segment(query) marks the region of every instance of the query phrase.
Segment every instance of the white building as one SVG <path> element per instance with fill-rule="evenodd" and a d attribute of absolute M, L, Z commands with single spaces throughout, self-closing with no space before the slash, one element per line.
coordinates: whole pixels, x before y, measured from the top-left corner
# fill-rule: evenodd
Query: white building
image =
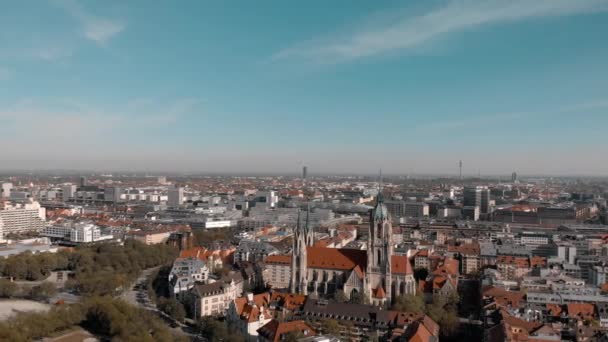
<path fill-rule="evenodd" d="M 191 299 L 192 311 L 196 319 L 197 318 L 208 316 L 224 316 L 230 305 L 234 300 L 242 295 L 243 291 L 243 280 L 240 273 L 233 273 L 215 282 L 207 284 L 196 284 L 189 292 Z"/>
<path fill-rule="evenodd" d="M 0 193 L 0 198 L 9 198 L 10 196 L 13 185 L 12 183 L 3 183 L 1 184 Z"/>
<path fill-rule="evenodd" d="M 235 299 L 230 306 L 227 315 L 227 320 L 233 324 L 240 330 L 242 334 L 246 336 L 248 341 L 258 341 L 258 334 L 257 330 L 265 325 L 273 319 L 273 313 L 270 308 L 271 296 L 269 293 L 265 293 L 254 295 L 248 292 L 246 296 Z"/>
<path fill-rule="evenodd" d="M 193 257 L 186 258 L 177 258 L 174 263 L 168 278 L 172 295 L 177 296 L 189 290 L 194 286 L 196 282 L 207 283 L 209 274 L 209 269 L 204 261 Z"/>
<path fill-rule="evenodd" d="M 557 247 L 558 257 L 559 258 L 570 264 L 575 264 L 577 252 L 577 248 L 571 244 L 569 243 L 559 243 Z"/>
<path fill-rule="evenodd" d="M 48 226 L 41 233 L 41 235 L 52 238 L 75 243 L 88 243 L 113 239 L 113 235 L 102 235 L 99 227 L 89 222 L 78 222 L 80 223 Z"/>
<path fill-rule="evenodd" d="M 9 203 L 0 203 L 0 239 L 1 239 L 8 234 L 15 233 L 21 233 L 31 231 L 38 231 L 43 229 L 45 225 L 46 213 L 45 208 L 41 207 L 39 203 L 31 200 L 29 202 L 22 205 L 12 205 Z"/>
<path fill-rule="evenodd" d="M 520 244 L 526 246 L 536 246 L 545 245 L 549 244 L 550 240 L 548 235 L 542 233 L 528 232 L 523 232 L 520 237 Z"/>

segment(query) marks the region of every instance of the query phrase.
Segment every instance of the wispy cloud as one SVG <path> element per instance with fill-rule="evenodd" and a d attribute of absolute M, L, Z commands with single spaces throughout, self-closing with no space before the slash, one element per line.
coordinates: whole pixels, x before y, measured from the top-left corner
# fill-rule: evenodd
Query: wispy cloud
<path fill-rule="evenodd" d="M 126 27 L 125 23 L 117 20 L 96 16 L 84 10 L 80 4 L 75 1 L 69 0 L 55 0 L 54 3 L 58 6 L 62 8 L 73 17 L 80 22 L 83 28 L 83 35 L 88 39 L 100 45 L 103 45 L 113 37 L 123 31 Z"/>
<path fill-rule="evenodd" d="M 16 135 L 27 132 L 33 136 L 36 144 L 42 141 L 61 141 L 69 143 L 76 137 L 95 139 L 103 142 L 108 135 L 116 136 L 118 131 L 125 132 L 146 129 L 162 129 L 181 120 L 184 116 L 195 112 L 200 101 L 192 98 L 177 99 L 161 104 L 155 101 L 146 101 L 134 106 L 129 103 L 116 110 L 102 108 L 77 100 L 69 98 L 65 99 L 57 99 L 51 102 L 34 99 L 25 99 L 18 101 L 12 105 L 0 109 L 0 119 L 11 124 L 11 132 Z M 0 142 L 3 142 L 2 136 L 0 136 Z M 70 132 L 67 136 L 64 132 Z"/>
<path fill-rule="evenodd" d="M 490 114 L 482 116 L 461 116 L 452 120 L 437 120 L 432 122 L 415 125 L 414 129 L 419 132 L 428 133 L 442 133 L 462 129 L 484 127 L 491 127 L 505 123 L 520 120 L 525 120 L 534 117 L 552 117 L 575 114 L 579 116 L 592 115 L 597 110 L 604 109 L 608 109 L 608 101 L 604 100 L 595 100 L 593 101 L 581 102 L 561 107 L 539 111 L 524 111 L 500 113 Z"/>
<path fill-rule="evenodd" d="M 602 0 L 449 0 L 444 5 L 418 16 L 413 16 L 405 12 L 396 20 L 387 20 L 383 23 L 361 29 L 352 30 L 346 34 L 339 34 L 329 39 L 315 39 L 286 48 L 274 54 L 273 60 L 300 59 L 322 64 L 331 64 L 384 54 L 390 52 L 412 49 L 420 47 L 442 37 L 487 25 L 544 17 L 570 15 L 608 11 L 608 1 Z"/>

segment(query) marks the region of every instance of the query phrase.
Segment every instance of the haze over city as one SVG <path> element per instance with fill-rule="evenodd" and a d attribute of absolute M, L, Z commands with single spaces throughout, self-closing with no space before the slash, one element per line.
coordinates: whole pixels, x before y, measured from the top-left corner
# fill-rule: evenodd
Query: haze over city
<path fill-rule="evenodd" d="M 476 1 L 400 1 L 366 2 L 337 1 L 212 3 L 199 1 L 165 2 L 134 1 L 124 2 L 51 0 L 5 2 L 0 8 L 0 144 L 7 147 L 0 158 L 0 170 L 34 169 L 121 170 L 181 172 L 297 172 L 305 164 L 318 173 L 375 173 L 379 167 L 392 174 L 457 174 L 459 160 L 463 160 L 465 175 L 507 175 L 513 171 L 533 175 L 602 175 L 608 173 L 608 162 L 603 155 L 606 148 L 608 69 L 608 2 L 600 0 Z"/>

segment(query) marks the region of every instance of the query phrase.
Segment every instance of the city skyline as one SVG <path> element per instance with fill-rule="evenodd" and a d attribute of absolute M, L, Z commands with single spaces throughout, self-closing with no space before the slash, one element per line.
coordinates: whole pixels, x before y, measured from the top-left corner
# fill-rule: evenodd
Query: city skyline
<path fill-rule="evenodd" d="M 254 173 L 298 173 L 305 164 L 314 173 L 336 173 L 375 174 L 380 166 L 388 174 L 458 174 L 458 160 L 464 160 L 463 175 L 509 175 L 513 170 L 522 175 L 607 175 L 608 163 L 601 155 L 607 144 L 604 131 L 608 121 L 608 47 L 603 38 L 608 29 L 608 2 L 600 0 L 565 1 L 455 1 L 359 3 L 341 2 L 239 4 L 191 2 L 173 3 L 74 1 L 53 0 L 4 3 L 0 12 L 0 144 L 12 147 L 4 150 L 0 170 L 35 169 L 111 170 Z"/>

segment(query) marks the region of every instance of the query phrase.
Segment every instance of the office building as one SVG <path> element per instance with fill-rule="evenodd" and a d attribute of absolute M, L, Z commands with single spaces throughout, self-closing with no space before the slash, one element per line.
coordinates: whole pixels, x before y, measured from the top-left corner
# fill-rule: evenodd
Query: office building
<path fill-rule="evenodd" d="M 0 239 L 1 239 L 12 233 L 16 234 L 31 231 L 38 231 L 44 228 L 45 224 L 46 212 L 45 208 L 41 207 L 39 203 L 35 202 L 30 199 L 30 201 L 22 205 L 12 205 L 6 202 L 0 209 Z"/>
<path fill-rule="evenodd" d="M 425 203 L 421 202 L 406 202 L 405 205 L 405 211 L 406 217 L 421 218 L 430 216 L 429 215 L 429 205 Z"/>
<path fill-rule="evenodd" d="M 168 190 L 168 198 L 167 205 L 170 207 L 178 207 L 183 204 L 184 200 L 184 188 L 180 187 L 173 187 Z"/>
<path fill-rule="evenodd" d="M 80 179 L 80 187 L 84 188 L 88 184 L 87 177 L 85 176 L 81 176 Z"/>
<path fill-rule="evenodd" d="M 120 202 L 122 191 L 123 190 L 119 187 L 109 187 L 104 189 L 104 200 L 106 201 L 115 203 Z"/>
<path fill-rule="evenodd" d="M 512 179 L 512 183 L 516 183 L 518 179 L 518 176 L 516 172 L 513 172 L 512 174 L 511 181 Z"/>
<path fill-rule="evenodd" d="M 479 207 L 480 214 L 490 214 L 491 210 L 490 190 L 486 187 L 480 186 L 476 186 L 472 187 L 465 187 L 463 191 L 463 205 L 466 207 Z"/>
<path fill-rule="evenodd" d="M 474 221 L 478 221 L 480 216 L 480 210 L 478 206 L 466 206 L 462 208 L 462 217 L 467 220 Z"/>
<path fill-rule="evenodd" d="M 480 212 L 480 214 L 490 214 L 491 212 L 491 205 L 490 190 L 486 187 L 482 187 L 481 190 Z"/>
<path fill-rule="evenodd" d="M 302 174 L 302 178 L 303 180 L 307 180 L 307 176 L 308 172 L 307 166 L 304 166 L 303 169 Z"/>
<path fill-rule="evenodd" d="M 569 264 L 575 264 L 577 253 L 577 248 L 573 244 L 565 242 L 561 242 L 563 243 L 558 243 L 557 248 L 557 256 Z"/>
<path fill-rule="evenodd" d="M 61 187 L 62 195 L 62 199 L 63 201 L 67 201 L 74 198 L 74 197 L 76 193 L 77 189 L 76 185 L 72 184 L 66 184 L 62 186 Z"/>
<path fill-rule="evenodd" d="M 481 193 L 482 188 L 477 186 L 471 187 L 466 186 L 468 187 L 464 187 L 463 194 L 463 205 L 466 207 L 481 207 Z"/>

